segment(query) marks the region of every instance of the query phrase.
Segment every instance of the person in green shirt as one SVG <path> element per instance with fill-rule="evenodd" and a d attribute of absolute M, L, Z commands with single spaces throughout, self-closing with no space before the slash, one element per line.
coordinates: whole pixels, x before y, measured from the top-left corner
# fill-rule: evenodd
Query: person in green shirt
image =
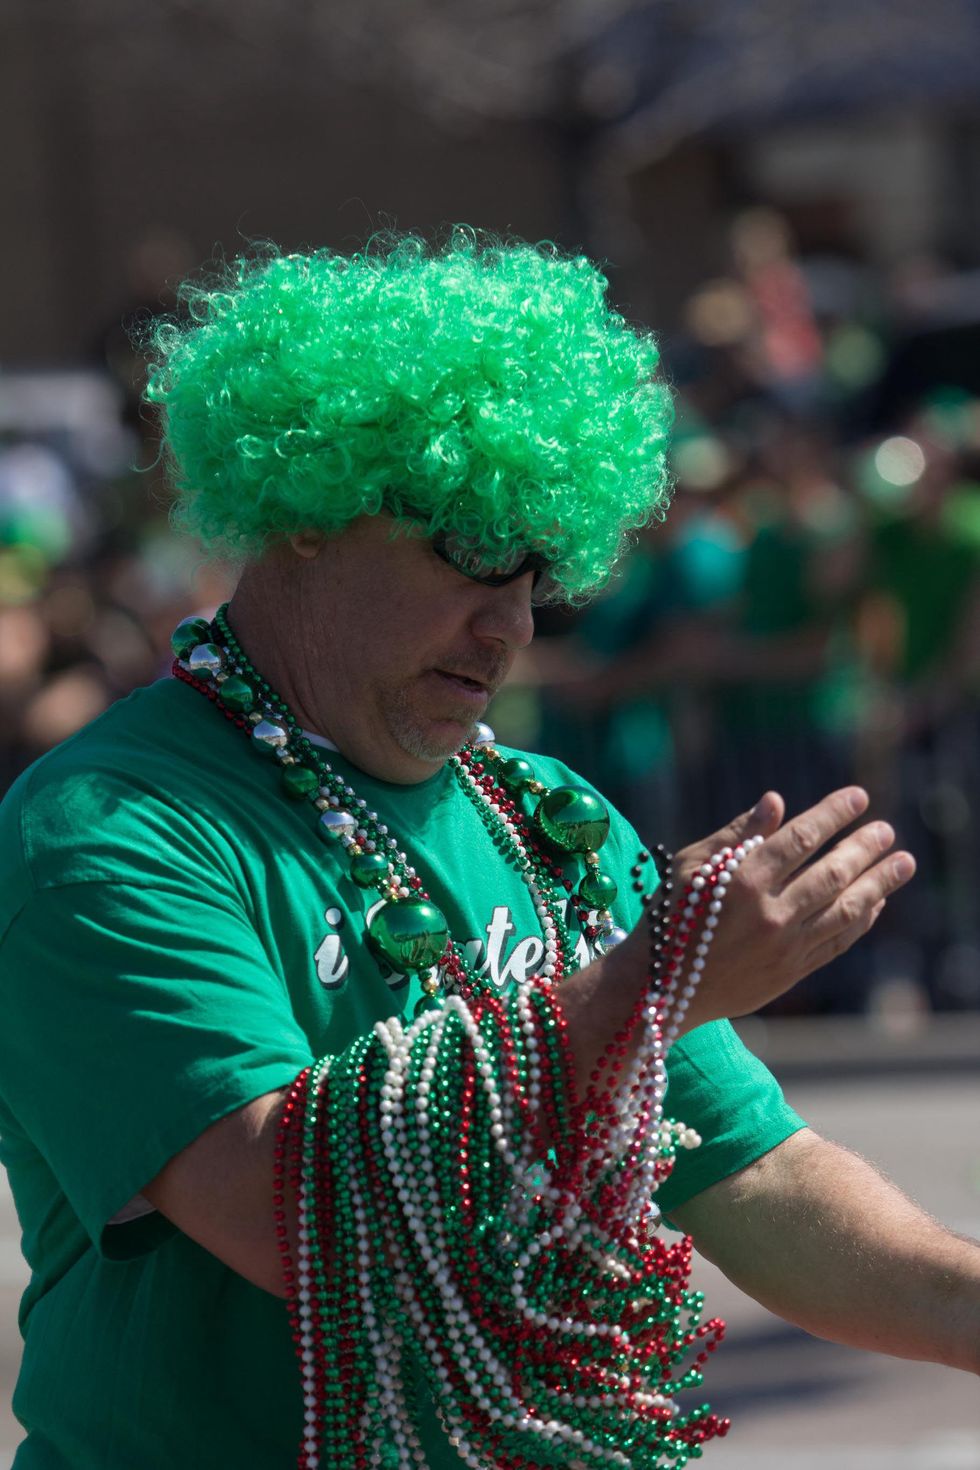
<path fill-rule="evenodd" d="M 189 326 L 160 329 L 152 395 L 162 404 L 185 516 L 245 563 L 230 607 L 177 629 L 175 677 L 137 691 L 35 765 L 14 786 L 0 811 L 0 1140 L 32 1273 L 20 1316 L 26 1346 L 14 1406 L 26 1432 L 16 1470 L 158 1470 L 219 1464 L 331 1466 L 681 1463 L 722 1424 L 679 1403 L 718 1332 L 685 1289 L 687 1243 L 660 1240 L 661 1215 L 764 1304 L 823 1336 L 977 1370 L 980 1251 L 939 1228 L 865 1164 L 810 1132 L 728 1026 L 856 940 L 915 867 L 881 822 L 839 836 L 867 804 L 858 787 L 837 791 L 789 822 L 777 793 L 675 858 L 670 890 L 626 822 L 557 761 L 497 748 L 478 722 L 532 631 L 536 598 L 585 595 L 606 577 L 628 527 L 650 516 L 663 494 L 667 409 L 651 341 L 610 312 L 595 268 L 544 248 L 484 245 L 466 233 L 436 251 L 405 240 L 354 257 L 269 255 L 189 293 Z M 704 1341 L 691 1372 L 678 1365 Z"/>

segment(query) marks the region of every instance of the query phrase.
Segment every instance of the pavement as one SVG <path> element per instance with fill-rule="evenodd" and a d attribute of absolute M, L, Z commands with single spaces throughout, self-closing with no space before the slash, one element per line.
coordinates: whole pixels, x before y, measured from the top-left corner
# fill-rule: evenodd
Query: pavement
<path fill-rule="evenodd" d="M 19 1230 L 4 1171 L 0 1168 L 0 1470 L 9 1470 L 13 1456 L 13 1449 L 20 1437 L 19 1428 L 11 1412 L 10 1401 L 20 1359 L 21 1342 L 17 1326 L 17 1311 L 20 1295 L 26 1284 L 27 1274 L 19 1248 Z"/>
<path fill-rule="evenodd" d="M 694 1283 L 706 1293 L 708 1310 L 729 1322 L 726 1341 L 709 1364 L 704 1393 L 717 1411 L 731 1415 L 734 1426 L 726 1441 L 708 1446 L 704 1463 L 720 1470 L 980 1470 L 980 1379 L 962 1372 L 855 1351 L 817 1340 L 774 1317 L 726 1281 L 707 1261 L 695 1258 Z M 806 1020 L 739 1023 L 749 1042 L 777 1074 L 791 1103 L 817 1130 L 873 1160 L 904 1189 L 952 1229 L 980 1238 L 980 1015 L 937 1017 L 927 1024 L 906 1018 L 872 1026 L 860 1019 Z M 9 1404 L 20 1353 L 15 1310 L 24 1279 L 13 1208 L 0 1175 L 0 1470 L 9 1470 L 19 1434 Z"/>

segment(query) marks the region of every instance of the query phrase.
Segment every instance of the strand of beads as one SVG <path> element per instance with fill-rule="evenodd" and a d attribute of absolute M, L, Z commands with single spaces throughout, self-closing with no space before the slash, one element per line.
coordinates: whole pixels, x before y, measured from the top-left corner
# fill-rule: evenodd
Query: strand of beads
<path fill-rule="evenodd" d="M 505 803 L 518 821 L 522 820 L 519 798 L 526 793 L 537 800 L 529 821 L 523 821 L 522 834 L 533 849 L 541 852 L 542 859 L 556 878 L 562 879 L 562 869 L 540 848 L 538 838 L 561 857 L 582 856 L 586 870 L 575 893 L 571 881 L 563 879 L 566 890 L 572 894 L 582 930 L 590 944 L 601 938 L 624 937 L 614 924 L 611 908 L 619 893 L 615 880 L 600 871 L 599 850 L 607 838 L 610 824 L 608 811 L 595 792 L 584 786 L 564 785 L 550 789 L 534 777 L 533 769 L 524 757 L 505 758 L 492 747 L 483 752 L 487 764 L 481 763 L 482 783 L 495 801 Z M 598 921 L 595 925 L 589 921 L 594 911 Z"/>
<path fill-rule="evenodd" d="M 650 941 L 648 994 L 639 1001 L 625 1027 L 611 1040 L 592 1075 L 590 1088 L 581 1110 L 580 1124 L 591 1145 L 582 1160 L 582 1180 L 588 1197 L 628 1228 L 657 1220 L 655 1192 L 671 1168 L 674 1146 L 695 1147 L 701 1142 L 694 1130 L 663 1120 L 663 1104 L 667 1086 L 666 1053 L 679 1033 L 701 977 L 728 887 L 741 862 L 763 838 L 758 837 L 714 854 L 691 879 L 679 904 L 673 909 L 672 863 L 661 848 L 657 865 L 661 881 L 648 910 Z M 643 852 L 634 873 L 640 873 L 650 854 Z M 685 970 L 692 947 L 695 955 Z"/>
<path fill-rule="evenodd" d="M 664 1037 L 669 1046 L 679 1033 L 705 967 L 728 887 L 742 862 L 765 839 L 757 834 L 732 848 L 727 846 L 712 856 L 691 879 L 676 927 L 677 938 L 688 940 L 699 922 L 703 923 L 685 981 L 682 986 L 684 952 L 672 954 L 667 968 L 658 975 L 659 988 L 666 999 L 669 1023 Z"/>
<path fill-rule="evenodd" d="M 238 727 L 250 735 L 254 752 L 279 764 L 283 794 L 294 800 L 308 798 L 319 814 L 318 834 L 326 841 L 340 843 L 353 857 L 366 859 L 352 869 L 352 876 L 363 886 L 377 887 L 380 891 L 405 897 L 404 888 L 417 888 L 417 876 L 386 827 L 353 788 L 306 739 L 292 711 L 252 667 L 230 629 L 223 608 L 218 611 L 208 643 L 187 647 L 194 636 L 200 633 L 201 619 L 191 619 L 177 626 L 172 641 L 178 661 L 174 672 L 220 705 Z"/>
<path fill-rule="evenodd" d="M 561 980 L 565 967 L 565 956 L 571 954 L 572 946 L 563 914 L 563 896 L 559 891 L 561 871 L 549 862 L 534 841 L 518 807 L 508 793 L 495 785 L 492 776 L 486 773 L 483 762 L 473 759 L 473 752 L 465 749 L 450 760 L 462 790 L 474 805 L 494 838 L 500 832 L 503 838 L 501 845 L 509 844 L 516 859 L 516 864 L 529 889 L 544 936 L 544 946 L 541 974 Z"/>
<path fill-rule="evenodd" d="M 700 1441 L 725 1431 L 726 1423 L 702 1412 L 682 1414 L 674 1399 L 680 1386 L 699 1382 L 699 1364 L 720 1336 L 720 1324 L 701 1325 L 701 1298 L 686 1288 L 689 1251 L 642 1232 L 608 1250 L 608 1232 L 589 1225 L 583 1206 L 554 1185 L 580 1148 L 563 1111 L 570 1065 L 550 982 L 534 980 L 519 988 L 506 1005 L 490 995 L 454 996 L 407 1027 L 391 1020 L 293 1090 L 289 1115 L 304 1106 L 303 1127 L 284 1119 L 281 1170 L 301 1204 L 298 1271 L 287 1261 L 308 1418 L 299 1465 L 309 1470 L 325 1463 L 351 1470 L 378 1462 L 373 1446 L 393 1445 L 391 1464 L 422 1465 L 405 1371 L 409 1357 L 418 1364 L 459 1454 L 473 1469 L 526 1470 L 567 1464 L 571 1456 L 588 1465 L 684 1465 Z M 527 1095 L 537 1098 L 558 1149 L 553 1170 L 542 1167 L 538 1132 Z M 697 1360 L 685 1374 L 678 1368 L 692 1349 Z"/>

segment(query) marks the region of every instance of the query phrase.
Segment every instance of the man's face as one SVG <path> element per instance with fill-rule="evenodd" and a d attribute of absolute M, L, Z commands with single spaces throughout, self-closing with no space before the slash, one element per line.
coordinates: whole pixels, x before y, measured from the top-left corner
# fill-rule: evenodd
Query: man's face
<path fill-rule="evenodd" d="M 464 576 L 440 558 L 426 539 L 402 533 L 393 537 L 391 517 L 360 517 L 341 534 L 323 542 L 307 563 L 304 595 L 309 623 L 307 685 L 318 684 L 304 701 L 320 727 L 357 765 L 389 780 L 413 783 L 433 773 L 467 738 L 511 668 L 517 651 L 529 643 L 533 634 L 531 571 L 501 587 L 487 587 Z"/>

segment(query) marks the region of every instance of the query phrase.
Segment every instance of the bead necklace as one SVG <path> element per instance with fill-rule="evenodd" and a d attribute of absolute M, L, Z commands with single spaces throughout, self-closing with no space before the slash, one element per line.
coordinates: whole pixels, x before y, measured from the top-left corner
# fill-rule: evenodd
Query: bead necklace
<path fill-rule="evenodd" d="M 252 666 L 230 628 L 224 605 L 211 624 L 201 618 L 184 619 L 172 636 L 175 675 L 208 696 L 236 726 L 251 736 L 252 749 L 280 764 L 283 795 L 295 801 L 308 801 L 318 812 L 317 832 L 323 840 L 345 851 L 354 883 L 383 897 L 368 926 L 368 942 L 379 961 L 397 972 L 419 974 L 424 995 L 432 999 L 443 986 L 467 994 L 483 983 L 450 938 L 445 917 L 429 897 L 418 874 L 378 816 L 332 766 L 304 732 L 289 707 Z M 587 942 L 607 947 L 625 936 L 612 920 L 611 905 L 617 899 L 617 883 L 600 871 L 598 851 L 609 833 L 609 813 L 591 790 L 577 786 L 544 787 L 523 757 L 503 758 L 493 744 L 493 732 L 481 725 L 476 739 L 450 758 L 449 767 L 495 843 L 519 873 L 528 888 L 543 934 L 542 974 L 559 980 L 573 965 L 573 948 L 564 916 L 565 897 L 570 895 Z M 575 894 L 556 858 L 584 857 L 585 871 Z M 529 820 L 519 803 L 526 792 L 538 800 Z"/>
<path fill-rule="evenodd" d="M 401 1353 L 407 1348 L 418 1361 L 455 1451 L 472 1470 L 537 1470 L 558 1465 L 683 1466 L 729 1426 L 704 1406 L 682 1414 L 676 1395 L 701 1383 L 701 1370 L 725 1332 L 719 1319 L 702 1320 L 702 1296 L 687 1289 L 691 1242 L 668 1246 L 657 1236 L 653 1196 L 671 1170 L 675 1149 L 698 1146 L 694 1131 L 663 1119 L 665 1033 L 677 1032 L 699 974 L 686 954 L 712 941 L 730 879 L 757 840 L 717 852 L 693 877 L 673 910 L 670 860 L 658 853 L 663 897 L 650 915 L 650 989 L 597 1068 L 589 1093 L 568 1117 L 569 1060 L 552 982 L 534 979 L 515 988 L 506 1004 L 494 995 L 452 996 L 407 1027 L 389 1020 L 335 1061 L 301 1074 L 285 1106 L 277 1154 L 277 1222 L 308 1414 L 298 1463 L 302 1470 L 359 1470 L 382 1463 L 376 1445 L 394 1445 L 392 1464 L 420 1469 L 425 1462 L 403 1376 Z M 297 1266 L 290 1259 L 284 1205 L 289 1189 L 298 1203 Z M 538 1116 L 555 1148 L 554 1166 L 543 1167 Z M 640 1039 L 628 1068 L 624 1058 L 639 1026 Z M 332 1252 L 333 1270 L 323 1270 L 324 1251 Z"/>
<path fill-rule="evenodd" d="M 385 923 L 368 937 L 379 958 L 427 976 L 435 964 L 447 985 L 406 1024 L 392 1017 L 338 1055 L 303 1069 L 285 1099 L 275 1150 L 274 1221 L 303 1386 L 304 1416 L 298 1470 L 425 1469 L 414 1383 L 419 1372 L 460 1460 L 475 1470 L 542 1470 L 552 1466 L 683 1467 L 729 1425 L 704 1406 L 682 1413 L 676 1395 L 701 1383 L 701 1368 L 724 1334 L 723 1322 L 702 1320 L 702 1296 L 688 1289 L 691 1241 L 668 1245 L 659 1237 L 655 1195 L 673 1167 L 677 1149 L 698 1146 L 695 1130 L 664 1117 L 665 1055 L 684 1024 L 733 874 L 757 840 L 711 855 L 674 905 L 670 859 L 655 849 L 659 893 L 647 893 L 650 951 L 646 991 L 594 1067 L 584 1098 L 576 1098 L 566 1024 L 555 990 L 572 959 L 561 911 L 568 890 L 555 855 L 586 854 L 586 870 L 574 899 L 588 937 L 615 941 L 610 911 L 616 885 L 599 871 L 597 853 L 609 821 L 593 793 L 569 786 L 546 792 L 525 762 L 475 742 L 453 759 L 453 771 L 504 858 L 522 871 L 543 927 L 545 971 L 500 996 L 465 965 L 418 876 L 385 827 L 305 738 L 289 710 L 245 660 L 221 611 L 214 626 L 193 619 L 175 634 L 176 674 L 199 689 L 280 763 L 286 795 L 313 801 L 322 836 L 344 848 L 356 883 L 380 892 Z M 642 852 L 632 874 L 639 893 L 652 855 Z M 518 804 L 525 791 L 540 799 L 530 820 Z M 287 1221 L 297 1219 L 295 1261 Z"/>

